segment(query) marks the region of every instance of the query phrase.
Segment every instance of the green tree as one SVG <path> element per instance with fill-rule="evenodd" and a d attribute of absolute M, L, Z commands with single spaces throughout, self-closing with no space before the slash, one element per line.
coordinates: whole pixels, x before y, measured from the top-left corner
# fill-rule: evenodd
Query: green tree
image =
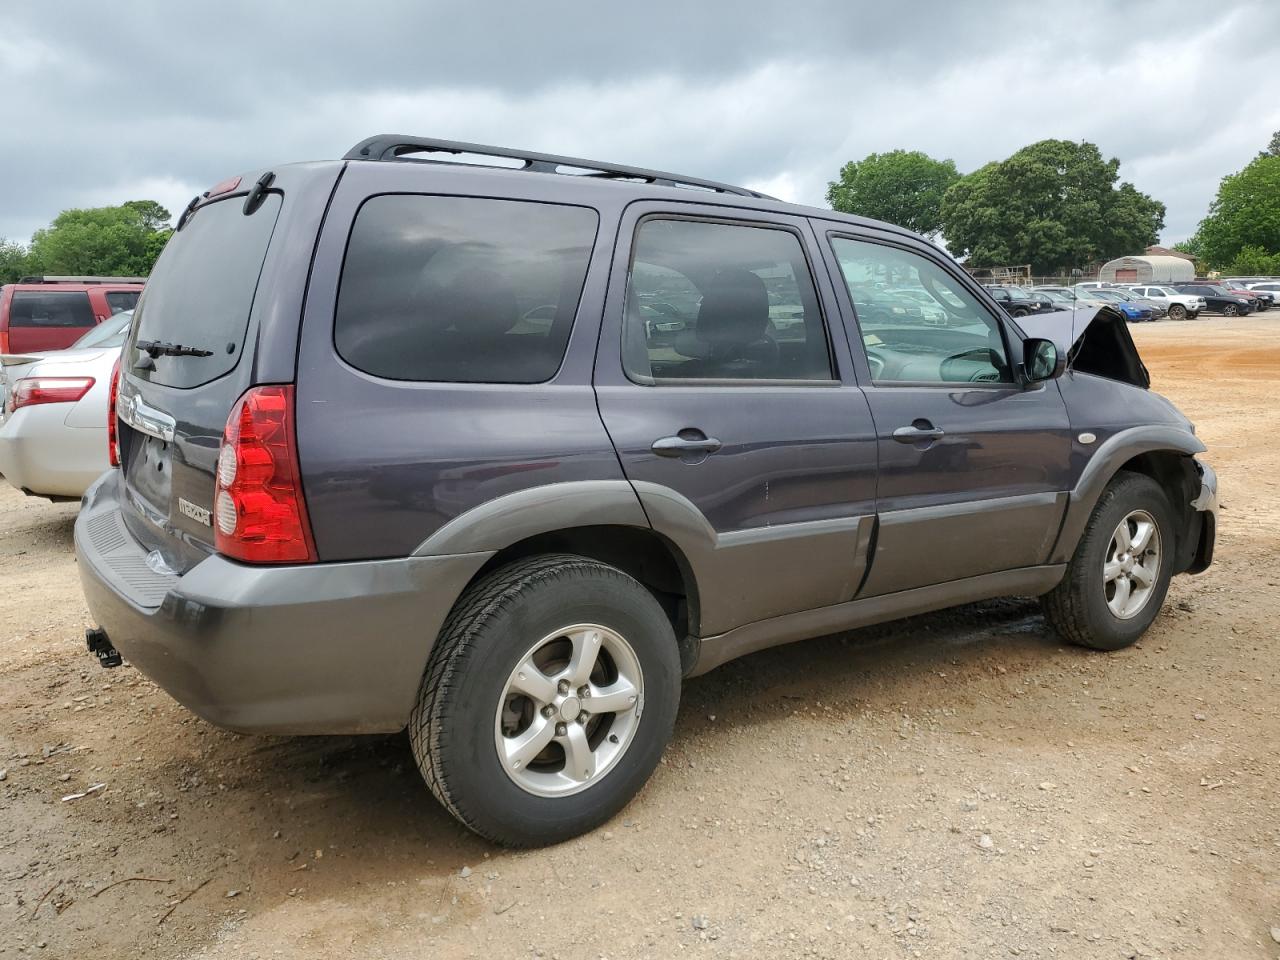
<path fill-rule="evenodd" d="M 1259 247 L 1251 245 L 1246 245 L 1237 254 L 1234 260 L 1227 266 L 1223 272 L 1228 275 L 1245 276 L 1271 276 L 1280 275 L 1280 252 L 1271 254 Z"/>
<path fill-rule="evenodd" d="M 1262 156 L 1280 156 L 1280 131 L 1276 131 L 1270 139 L 1267 149 L 1263 152 Z"/>
<path fill-rule="evenodd" d="M 934 235 L 942 228 L 939 213 L 943 195 L 960 177 L 953 160 L 936 160 L 919 151 L 896 150 L 885 154 L 871 154 L 860 161 L 850 161 L 843 166 L 838 180 L 829 183 L 827 199 L 833 209 L 892 223 L 925 235 Z"/>
<path fill-rule="evenodd" d="M 952 252 L 976 266 L 1030 264 L 1036 274 L 1063 272 L 1101 260 L 1136 253 L 1155 242 L 1164 223 L 1165 206 L 1126 183 L 1118 184 L 1119 160 L 1105 160 L 1094 143 L 1047 139 L 1023 148 L 1004 161 L 990 163 L 961 179 L 946 191 L 941 207 L 942 231 Z"/>
<path fill-rule="evenodd" d="M 146 228 L 154 232 L 161 232 L 169 229 L 172 216 L 168 209 L 157 202 L 152 200 L 126 201 L 122 206 L 135 211 Z"/>
<path fill-rule="evenodd" d="M 28 252 L 22 245 L 0 237 L 0 284 L 13 282 L 30 273 Z"/>
<path fill-rule="evenodd" d="M 131 201 L 119 206 L 67 210 L 58 215 L 48 228 L 35 231 L 28 254 L 31 270 L 47 274 L 147 276 L 171 231 L 166 227 L 169 212 L 153 201 Z"/>
<path fill-rule="evenodd" d="M 1256 158 L 1242 170 L 1223 179 L 1207 216 L 1200 224 L 1196 237 L 1206 263 L 1213 267 L 1223 267 L 1233 262 L 1246 247 L 1255 247 L 1267 254 L 1280 253 L 1280 155 L 1263 154 Z"/>

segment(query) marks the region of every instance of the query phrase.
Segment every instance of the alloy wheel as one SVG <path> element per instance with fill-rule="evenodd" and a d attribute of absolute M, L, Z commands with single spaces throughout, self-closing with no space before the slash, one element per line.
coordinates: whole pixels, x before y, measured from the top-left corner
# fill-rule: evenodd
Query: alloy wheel
<path fill-rule="evenodd" d="M 635 737 L 643 707 L 643 678 L 638 658 L 624 636 L 600 624 L 574 624 L 543 637 L 526 652 L 508 678 L 497 707 L 495 722 L 495 744 L 501 766 L 516 785 L 533 795 L 548 797 L 575 795 L 598 781 L 614 768 Z"/>
<path fill-rule="evenodd" d="M 1124 517 L 1113 532 L 1104 562 L 1103 588 L 1107 603 L 1113 615 L 1122 620 L 1132 619 L 1149 603 L 1159 576 L 1161 559 L 1161 541 L 1159 528 L 1151 514 L 1144 510 L 1134 510 Z"/>

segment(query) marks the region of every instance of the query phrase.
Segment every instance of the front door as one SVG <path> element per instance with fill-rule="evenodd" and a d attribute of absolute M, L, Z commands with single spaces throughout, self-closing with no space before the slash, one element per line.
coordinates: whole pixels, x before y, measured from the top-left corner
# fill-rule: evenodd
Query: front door
<path fill-rule="evenodd" d="M 600 410 L 628 479 L 633 483 L 653 526 L 682 550 L 700 576 L 700 634 L 707 637 L 746 623 L 849 600 L 862 582 L 873 524 L 877 440 L 866 401 L 856 383 L 843 330 L 828 279 L 815 269 L 816 240 L 806 220 L 709 205 L 641 203 L 631 205 L 623 217 L 594 377 Z"/>
<path fill-rule="evenodd" d="M 855 356 L 877 431 L 880 467 L 877 497 L 878 531 L 869 576 L 859 596 L 870 596 L 1044 563 L 1057 535 L 1065 507 L 1071 446 L 1068 414 L 1055 381 L 1023 389 L 1014 380 L 1011 345 L 1021 345 L 1008 323 L 944 258 L 919 244 L 879 234 L 843 235 L 832 230 L 824 250 L 833 274 L 843 281 L 842 297 Z M 939 320 L 923 324 L 892 303 L 918 303 L 923 296 Z"/>

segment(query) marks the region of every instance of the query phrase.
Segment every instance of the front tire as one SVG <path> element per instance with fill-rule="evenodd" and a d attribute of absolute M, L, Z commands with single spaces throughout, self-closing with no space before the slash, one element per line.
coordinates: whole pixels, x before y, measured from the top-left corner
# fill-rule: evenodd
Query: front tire
<path fill-rule="evenodd" d="M 1168 315 L 1170 319 L 1176 321 L 1182 321 L 1187 319 L 1188 315 L 1186 307 L 1180 304 L 1174 304 L 1169 307 Z"/>
<path fill-rule="evenodd" d="M 1236 305 L 1232 304 L 1228 304 L 1223 307 L 1222 314 L 1226 317 L 1234 317 L 1238 315 L 1239 311 Z"/>
<path fill-rule="evenodd" d="M 595 828 L 623 808 L 648 780 L 670 738 L 678 707 L 682 665 L 670 620 L 650 591 L 622 571 L 597 561 L 571 555 L 544 555 L 514 562 L 483 577 L 465 591 L 446 620 L 432 654 L 409 725 L 413 754 L 433 794 L 461 823 L 482 836 L 507 846 L 528 847 L 557 843 Z"/>
<path fill-rule="evenodd" d="M 1055 630 L 1069 642 L 1094 649 L 1110 651 L 1129 646 L 1142 636 L 1160 611 L 1170 583 L 1175 549 L 1173 514 L 1163 489 L 1150 476 L 1122 471 L 1104 490 L 1084 531 L 1062 582 L 1042 599 L 1046 617 Z"/>

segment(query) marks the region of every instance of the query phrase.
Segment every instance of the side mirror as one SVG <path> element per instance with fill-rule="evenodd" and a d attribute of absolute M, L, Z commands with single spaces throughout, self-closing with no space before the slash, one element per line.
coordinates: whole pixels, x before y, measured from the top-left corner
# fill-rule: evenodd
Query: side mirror
<path fill-rule="evenodd" d="M 1046 339 L 1031 338 L 1024 341 L 1024 353 L 1023 368 L 1024 378 L 1027 383 L 1035 383 L 1054 379 L 1062 375 L 1066 367 L 1066 356 L 1061 354 L 1054 342 Z"/>

